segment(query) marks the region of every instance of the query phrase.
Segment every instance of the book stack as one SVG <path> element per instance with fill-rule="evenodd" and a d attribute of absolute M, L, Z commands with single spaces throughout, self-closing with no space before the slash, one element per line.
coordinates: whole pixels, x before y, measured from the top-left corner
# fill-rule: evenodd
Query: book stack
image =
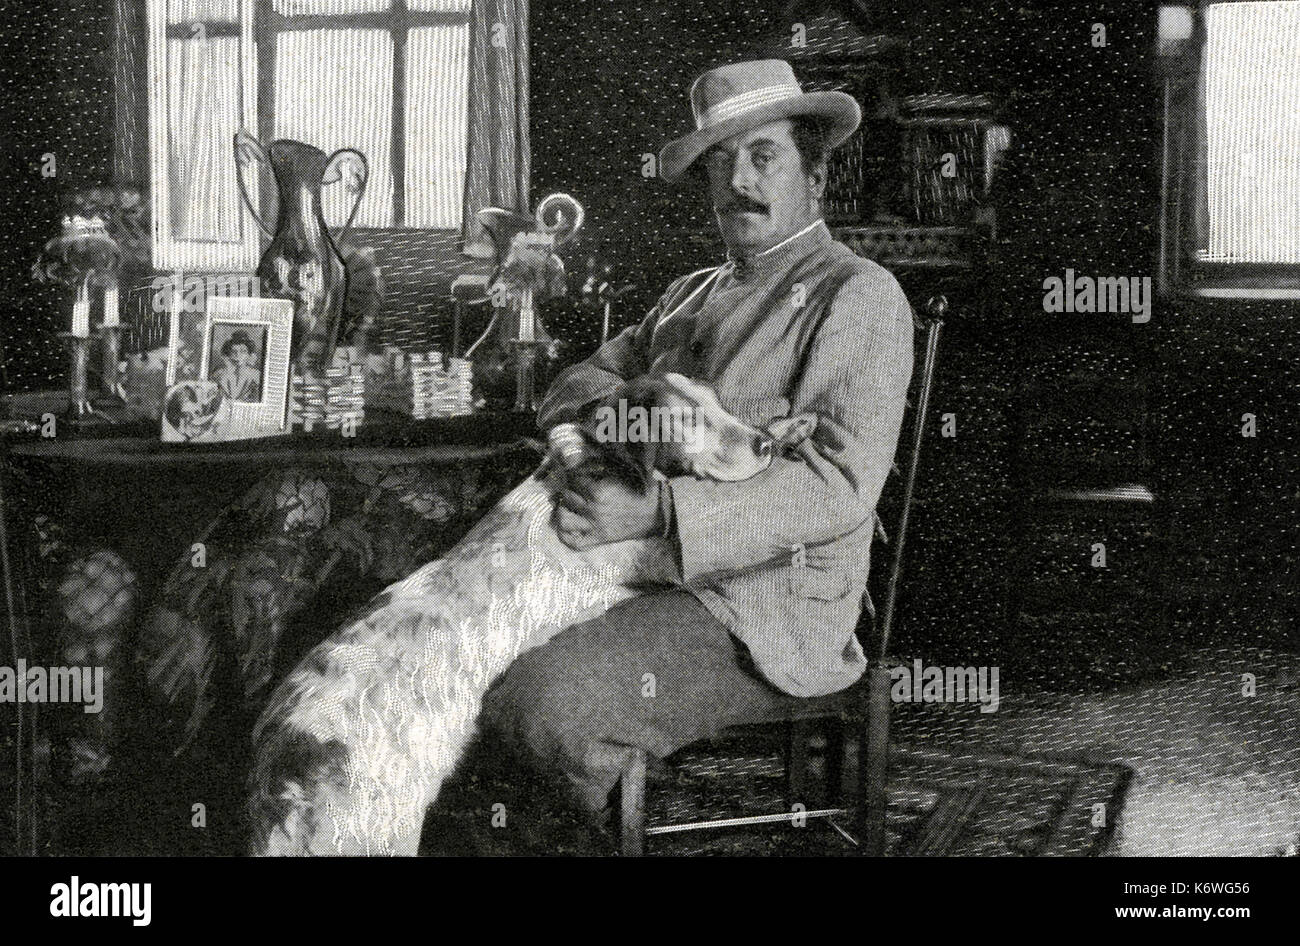
<path fill-rule="evenodd" d="M 418 419 L 458 416 L 472 413 L 472 365 L 467 359 L 450 358 L 444 366 L 443 354 L 435 350 L 425 353 L 419 352 L 408 354 L 389 351 L 384 360 L 385 374 L 374 395 L 373 404 Z"/>
<path fill-rule="evenodd" d="M 291 426 L 310 432 L 317 428 L 341 429 L 346 426 L 354 429 L 365 420 L 365 370 L 363 362 L 353 362 L 347 349 L 338 349 L 330 367 L 326 369 L 321 380 L 308 381 L 295 371 L 291 381 L 289 417 Z"/>

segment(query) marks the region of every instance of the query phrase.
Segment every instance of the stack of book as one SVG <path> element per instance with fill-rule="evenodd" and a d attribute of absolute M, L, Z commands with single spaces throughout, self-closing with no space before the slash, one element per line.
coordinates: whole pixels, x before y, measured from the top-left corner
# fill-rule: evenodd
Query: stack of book
<path fill-rule="evenodd" d="M 291 381 L 289 413 L 290 426 L 308 431 L 321 427 L 328 429 L 356 428 L 364 421 L 366 401 L 366 384 L 364 363 L 353 361 L 348 350 L 340 348 L 321 379 L 308 381 L 295 372 Z"/>
<path fill-rule="evenodd" d="M 372 405 L 419 419 L 467 415 L 473 411 L 472 366 L 467 359 L 450 358 L 445 365 L 442 354 L 435 350 L 426 353 L 416 352 L 409 355 L 390 349 L 382 360 L 378 385 L 372 384 Z"/>

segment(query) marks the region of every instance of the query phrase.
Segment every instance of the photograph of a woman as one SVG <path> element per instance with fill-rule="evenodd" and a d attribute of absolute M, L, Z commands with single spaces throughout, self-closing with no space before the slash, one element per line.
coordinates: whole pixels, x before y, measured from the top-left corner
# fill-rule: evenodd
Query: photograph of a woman
<path fill-rule="evenodd" d="M 217 383 L 225 397 L 235 402 L 259 403 L 262 396 L 266 327 L 251 327 L 257 338 L 249 334 L 249 327 L 214 324 L 212 333 L 211 350 L 209 356 L 209 378 Z"/>

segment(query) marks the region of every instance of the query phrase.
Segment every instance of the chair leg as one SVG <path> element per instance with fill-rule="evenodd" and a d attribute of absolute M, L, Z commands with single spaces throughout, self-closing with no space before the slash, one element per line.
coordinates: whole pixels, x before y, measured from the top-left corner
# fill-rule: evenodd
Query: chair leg
<path fill-rule="evenodd" d="M 623 771 L 620 783 L 620 842 L 622 856 L 639 857 L 644 854 L 645 832 L 645 797 L 647 758 L 644 750 L 634 749 Z"/>
<path fill-rule="evenodd" d="M 786 742 L 785 749 L 785 760 L 787 804 L 792 807 L 796 802 L 808 806 L 808 746 L 812 728 L 807 720 L 795 720 L 787 723 L 785 727 Z"/>
<path fill-rule="evenodd" d="M 824 761 L 826 806 L 838 805 L 844 796 L 843 781 L 844 763 L 846 747 L 843 719 L 837 716 L 826 720 L 824 726 L 826 744 Z"/>
<path fill-rule="evenodd" d="M 867 717 L 865 723 L 865 759 L 859 759 L 859 829 L 863 838 L 863 853 L 872 856 L 884 856 L 886 849 L 886 820 L 890 709 L 890 673 L 888 667 L 876 663 L 869 669 Z"/>

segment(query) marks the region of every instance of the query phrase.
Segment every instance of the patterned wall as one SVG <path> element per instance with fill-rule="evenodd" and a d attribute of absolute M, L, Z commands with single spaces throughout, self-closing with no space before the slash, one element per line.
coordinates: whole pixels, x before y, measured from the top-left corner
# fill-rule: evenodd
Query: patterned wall
<path fill-rule="evenodd" d="M 641 157 L 690 127 L 685 94 L 692 78 L 708 66 L 779 47 L 795 21 L 805 23 L 810 51 L 861 48 L 861 38 L 884 32 L 906 41 L 896 94 L 944 91 L 995 95 L 1016 138 L 993 194 L 1003 241 L 999 262 L 962 301 L 980 300 L 978 316 L 949 320 L 934 410 L 957 415 L 960 436 L 931 439 L 904 613 L 913 614 L 912 639 L 966 654 L 998 651 L 1013 624 L 1025 649 L 1069 656 L 1090 673 L 1114 674 L 1141 661 L 1094 667 L 1098 655 L 1140 651 L 1145 635 L 1210 638 L 1227 633 L 1278 642 L 1300 609 L 1294 524 L 1300 516 L 1297 469 L 1297 307 L 1274 304 L 1157 306 L 1147 326 L 1112 317 L 1047 315 L 1042 309 L 1043 279 L 1065 272 L 1142 276 L 1155 272 L 1160 100 L 1152 62 L 1153 20 L 1140 5 L 1105 2 L 871 4 L 875 20 L 853 30 L 819 3 L 804 4 L 786 14 L 776 3 L 646 0 L 593 9 L 541 0 L 534 7 L 534 179 L 536 192 L 568 189 L 593 208 L 585 245 L 618 259 L 638 289 L 618 315 L 624 324 L 637 318 L 672 277 L 719 258 L 707 211 L 696 194 L 641 177 Z M 1051 487 L 1123 481 L 1148 483 L 1161 499 L 1160 508 L 1105 527 L 1087 515 L 1039 518 L 1037 497 Z M 1100 537 L 1167 586 L 1174 625 L 1154 623 L 1129 576 L 1113 570 L 1114 586 L 1096 585 L 1096 570 L 1078 568 L 1079 554 Z M 1017 572 L 1045 613 L 1018 618 L 1008 591 L 1008 572 Z M 1272 420 L 1269 433 L 1251 441 L 1239 437 L 1240 415 L 1255 406 Z M 1093 599 L 1086 621 L 1063 603 L 1066 588 Z M 572 337 L 591 337 L 594 319 L 581 313 L 564 329 Z M 1096 22 L 1107 27 L 1106 47 L 1089 42 Z"/>
<path fill-rule="evenodd" d="M 112 0 L 24 0 L 7 4 L 0 18 L 5 107 L 3 135 L 7 184 L 0 257 L 3 291 L 0 306 L 0 389 L 31 389 L 61 380 L 65 358 L 54 332 L 65 328 L 71 303 L 64 290 L 34 285 L 28 274 L 44 242 L 58 233 L 62 198 L 75 190 L 99 184 L 110 176 L 113 111 L 112 78 Z M 46 155 L 53 155 L 55 176 L 43 176 Z"/>
<path fill-rule="evenodd" d="M 1166 525 L 1182 611 L 1203 629 L 1241 630 L 1232 619 L 1268 602 L 1273 616 L 1296 612 L 1296 414 L 1296 307 L 1280 304 L 1157 307 L 1150 326 L 1086 316 L 1047 316 L 1042 310 L 1042 280 L 1069 267 L 1081 273 L 1150 274 L 1154 266 L 1159 112 L 1151 58 L 1152 24 L 1140 4 L 1062 0 L 1027 5 L 1005 0 L 968 4 L 923 1 L 872 6 L 860 35 L 887 33 L 906 40 L 898 94 L 929 91 L 984 92 L 999 97 L 1017 138 L 994 194 L 1002 233 L 1001 261 L 976 289 L 983 311 L 949 326 L 935 410 L 957 412 L 967 436 L 934 442 L 928 459 L 938 526 L 918 540 L 917 567 L 934 581 L 925 591 L 933 621 L 958 642 L 993 633 L 983 607 L 996 601 L 1008 564 L 1007 510 L 1025 508 L 1025 490 L 1077 478 L 1092 468 L 1119 476 L 1142 468 L 1122 414 L 1135 403 L 1148 405 L 1157 486 L 1172 500 Z M 700 195 L 642 176 L 642 158 L 690 126 L 685 94 L 691 80 L 708 66 L 771 49 L 788 35 L 795 17 L 809 27 L 809 42 L 839 43 L 852 34 L 824 15 L 833 4 L 808 3 L 787 14 L 781 4 L 742 0 L 647 0 L 589 3 L 535 0 L 532 17 L 533 194 L 569 190 L 589 207 L 589 227 L 570 257 L 571 270 L 591 251 L 617 260 L 621 278 L 638 286 L 615 311 L 616 328 L 638 318 L 672 277 L 717 259 L 720 252 Z M 0 19 L 13 123 L 6 133 L 13 182 L 5 210 L 3 337 L 6 389 L 40 386 L 62 377 L 62 354 L 51 336 L 63 309 L 54 291 L 32 287 L 26 271 L 56 224 L 59 195 L 108 175 L 112 126 L 110 0 L 29 0 Z M 424 343 L 443 331 L 442 292 L 409 257 L 414 236 L 390 239 L 378 248 L 394 279 L 389 311 L 403 318 L 400 340 Z M 562 302 L 548 314 L 553 331 L 587 350 L 600 331 L 596 315 Z M 1240 415 L 1250 410 L 1266 422 L 1254 441 L 1237 435 Z M 1099 400 L 1086 392 L 1098 378 L 1130 393 Z M 957 573 L 974 592 L 929 593 Z M 39 177 L 40 155 L 57 154 L 59 177 Z M 1108 47 L 1094 48 L 1087 40 L 1097 21 L 1107 25 Z M 1244 621 L 1251 633 L 1264 633 L 1272 618 Z M 1050 417 L 1038 409 L 1045 390 L 1055 409 Z"/>

